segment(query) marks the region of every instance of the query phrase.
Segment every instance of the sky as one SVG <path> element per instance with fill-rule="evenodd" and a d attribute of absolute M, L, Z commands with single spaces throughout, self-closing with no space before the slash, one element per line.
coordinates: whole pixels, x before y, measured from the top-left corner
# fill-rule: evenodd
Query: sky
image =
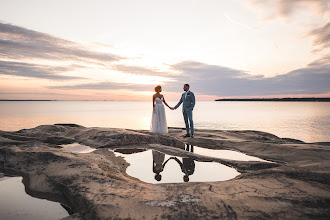
<path fill-rule="evenodd" d="M 0 99 L 42 99 L 65 100 L 150 100 L 156 86 L 161 84 L 166 100 L 179 100 L 183 84 L 189 83 L 198 100 L 213 100 L 218 98 L 283 97 L 330 97 L 330 2 L 326 0 L 170 0 L 163 1 L 157 0 L 87 0 L 83 1 L 79 0 L 0 0 Z"/>

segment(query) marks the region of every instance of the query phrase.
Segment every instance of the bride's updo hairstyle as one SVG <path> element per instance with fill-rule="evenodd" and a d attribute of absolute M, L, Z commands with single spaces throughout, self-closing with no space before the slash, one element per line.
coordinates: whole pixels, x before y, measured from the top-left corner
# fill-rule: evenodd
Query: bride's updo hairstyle
<path fill-rule="evenodd" d="M 161 86 L 159 85 L 155 87 L 155 92 L 160 92 L 161 88 Z"/>

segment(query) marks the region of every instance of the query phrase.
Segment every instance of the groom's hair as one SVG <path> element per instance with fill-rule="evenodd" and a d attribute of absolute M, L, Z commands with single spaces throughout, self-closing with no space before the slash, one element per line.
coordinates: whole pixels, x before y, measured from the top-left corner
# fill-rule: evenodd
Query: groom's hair
<path fill-rule="evenodd" d="M 189 88 L 190 88 L 189 84 L 183 84 L 186 86 Z"/>

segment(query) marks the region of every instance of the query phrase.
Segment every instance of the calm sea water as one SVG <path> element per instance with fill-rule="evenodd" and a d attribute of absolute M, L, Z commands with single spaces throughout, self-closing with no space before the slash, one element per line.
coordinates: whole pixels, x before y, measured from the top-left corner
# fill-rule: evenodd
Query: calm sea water
<path fill-rule="evenodd" d="M 330 141 L 329 133 L 330 129 L 330 103 L 326 102 L 230 102 L 200 101 L 196 103 L 193 115 L 196 128 L 205 129 L 248 130 L 257 130 L 271 133 L 283 138 L 290 138 L 299 139 L 308 142 L 317 142 Z M 152 102 L 125 101 L 0 101 L 0 130 L 13 131 L 25 128 L 30 128 L 44 124 L 67 123 L 74 123 L 89 127 L 105 127 L 139 129 L 149 129 L 152 110 Z M 166 108 L 167 123 L 169 127 L 184 127 L 184 123 L 182 115 L 181 108 L 174 111 Z M 178 102 L 169 102 L 169 106 L 173 106 Z"/>

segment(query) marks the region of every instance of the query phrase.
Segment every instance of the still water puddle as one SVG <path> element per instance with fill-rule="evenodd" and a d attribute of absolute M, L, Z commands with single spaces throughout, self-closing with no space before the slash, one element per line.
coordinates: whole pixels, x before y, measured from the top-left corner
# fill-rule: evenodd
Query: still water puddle
<path fill-rule="evenodd" d="M 192 182 L 204 182 L 223 181 L 235 178 L 240 174 L 237 170 L 217 162 L 202 162 L 196 161 L 188 157 L 181 157 L 173 155 L 169 155 L 156 150 L 136 149 L 122 149 L 109 150 L 114 152 L 116 156 L 121 156 L 130 164 L 126 171 L 128 175 L 135 177 L 145 182 L 157 184 L 158 183 L 169 183 Z M 186 145 L 185 150 L 189 151 L 196 154 L 218 158 L 242 161 L 254 161 L 269 162 L 259 158 L 247 155 L 236 151 L 226 150 L 214 150 L 190 145 Z M 77 143 L 60 145 L 65 150 L 77 153 L 89 153 L 95 151 L 96 149 Z"/>
<path fill-rule="evenodd" d="M 60 145 L 64 150 L 76 153 L 90 153 L 96 150 L 97 149 L 92 148 L 88 146 L 77 143 L 74 143 L 70 144 Z"/>
<path fill-rule="evenodd" d="M 235 169 L 216 162 L 199 162 L 187 157 L 181 157 L 170 155 L 154 150 L 141 150 L 131 149 L 131 154 L 128 149 L 118 149 L 114 151 L 116 156 L 122 156 L 130 164 L 126 171 L 128 175 L 135 177 L 145 182 L 156 184 L 159 183 L 169 183 L 192 182 L 204 182 L 223 181 L 235 178 L 240 173 Z M 186 150 L 191 151 L 191 149 L 186 148 Z"/>
<path fill-rule="evenodd" d="M 252 161 L 267 162 L 271 162 L 258 158 L 259 157 L 250 156 L 246 154 L 240 152 L 229 150 L 217 150 L 205 148 L 195 146 L 191 146 L 189 147 L 193 148 L 193 152 L 200 155 L 208 156 L 217 158 L 233 160 L 244 161 Z"/>
<path fill-rule="evenodd" d="M 31 195 L 26 194 L 24 186 L 22 182 L 22 177 L 8 177 L 3 175 L 5 174 L 1 173 L 0 174 L 0 219 L 21 220 L 37 220 L 41 219 L 56 220 L 69 216 L 68 212 L 62 207 L 60 203 L 49 201 L 44 199 L 40 199 L 29 196 Z"/>

